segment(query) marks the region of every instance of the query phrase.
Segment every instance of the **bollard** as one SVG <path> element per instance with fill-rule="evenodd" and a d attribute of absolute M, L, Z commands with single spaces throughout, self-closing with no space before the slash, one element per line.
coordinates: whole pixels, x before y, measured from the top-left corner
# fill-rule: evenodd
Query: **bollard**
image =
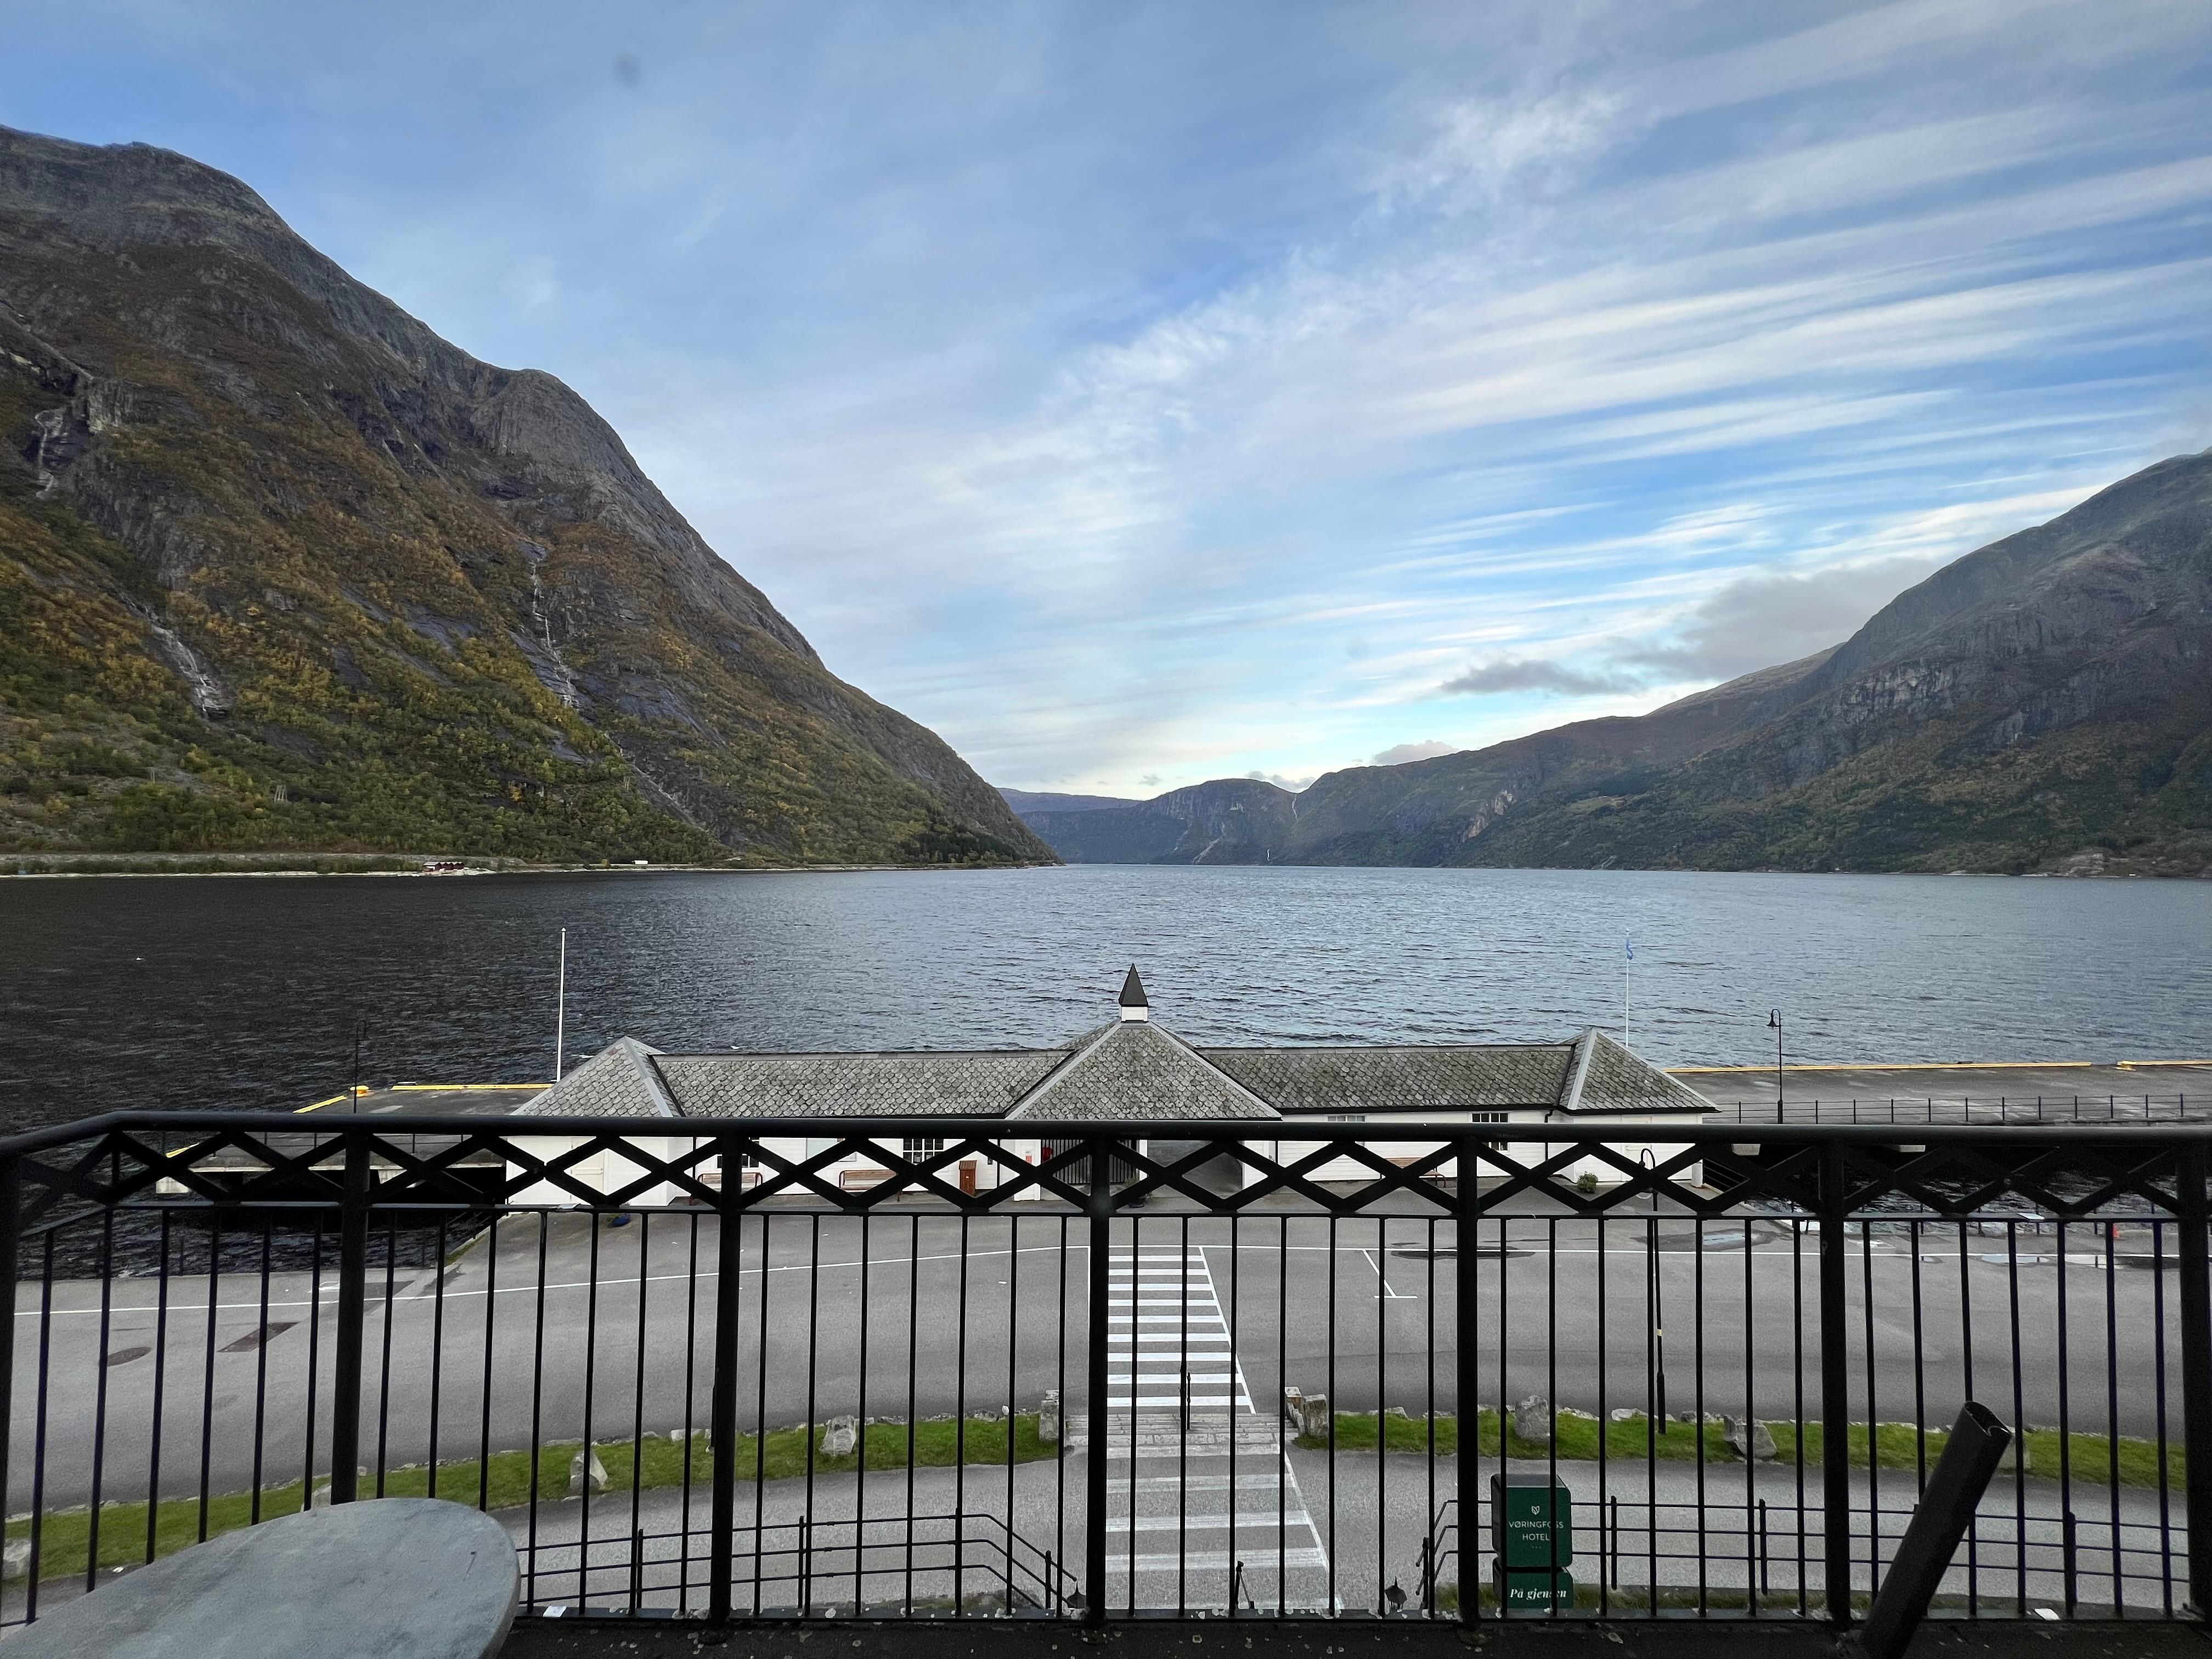
<path fill-rule="evenodd" d="M 1900 1659 L 1923 1617 L 2009 1442 L 2013 1432 L 1977 1401 L 1963 1405 L 1936 1469 L 1910 1522 L 1864 1625 L 1851 1644 L 1868 1659 Z"/>

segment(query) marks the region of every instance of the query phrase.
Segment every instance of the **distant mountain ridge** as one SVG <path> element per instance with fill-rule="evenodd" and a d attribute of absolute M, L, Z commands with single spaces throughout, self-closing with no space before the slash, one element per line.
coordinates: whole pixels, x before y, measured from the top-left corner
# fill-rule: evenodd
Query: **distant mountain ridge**
<path fill-rule="evenodd" d="M 1000 788 L 1000 793 L 1017 813 L 1044 811 L 1078 812 L 1133 806 L 1141 803 L 1131 799 Z"/>
<path fill-rule="evenodd" d="M 1250 779 L 1225 779 L 1175 790 L 1149 801 L 1108 809 L 1024 811 L 1023 819 L 1069 862 L 1244 864 L 1284 861 L 1279 850 L 1294 840 L 1298 797 L 1270 783 Z"/>
<path fill-rule="evenodd" d="M 705 544 L 586 402 L 550 374 L 497 368 L 463 353 L 308 246 L 240 180 L 149 145 L 85 146 L 0 128 L 0 845 L 11 848 L 453 850 L 557 860 L 617 857 L 757 863 L 1051 861 L 1004 801 L 933 734 L 830 674 L 797 628 Z"/>
<path fill-rule="evenodd" d="M 1801 660 L 1749 674 L 1642 716 L 1583 721 L 1487 747 L 1404 764 L 1332 772 L 1297 794 L 1247 779 L 1210 781 L 1124 809 L 1024 817 L 1071 860 L 1739 869 L 2039 871 L 2212 873 L 2212 451 L 2162 461 L 2108 488 L 2057 519 L 1965 555 L 1885 606 L 1845 642 Z"/>

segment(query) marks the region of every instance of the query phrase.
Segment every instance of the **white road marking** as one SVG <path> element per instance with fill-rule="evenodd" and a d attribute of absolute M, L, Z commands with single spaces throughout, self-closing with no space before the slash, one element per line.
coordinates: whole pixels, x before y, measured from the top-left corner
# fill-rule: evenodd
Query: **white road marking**
<path fill-rule="evenodd" d="M 1108 1485 L 1115 1504 L 1106 1527 L 1122 1546 L 1109 1551 L 1109 1569 L 1130 1598 L 1138 1576 L 1176 1574 L 1183 1595 L 1194 1573 L 1229 1576 L 1237 1558 L 1258 1571 L 1326 1569 L 1328 1558 L 1287 1459 L 1271 1444 L 1252 1449 L 1249 1460 L 1266 1465 L 1256 1472 L 1206 1443 L 1165 1448 L 1110 1443 L 1106 1455 L 1121 1459 L 1131 1473 Z M 1182 1254 L 1137 1257 L 1145 1272 L 1132 1273 L 1130 1252 L 1119 1250 L 1109 1261 L 1108 1354 L 1110 1408 L 1180 1413 L 1187 1407 L 1226 1410 L 1231 1417 L 1259 1415 L 1234 1353 L 1233 1334 L 1218 1296 L 1203 1246 Z M 1182 1548 L 1132 1555 L 1136 1534 L 1176 1534 Z M 1229 1500 L 1233 1513 L 1184 1515 L 1185 1505 L 1200 1494 Z M 1318 1605 L 1327 1594 L 1321 1584 L 1308 1582 L 1287 1597 L 1291 1606 Z M 1248 1512 L 1235 1502 L 1242 1493 L 1255 1500 Z M 1174 1384 L 1174 1392 L 1139 1392 L 1164 1383 Z M 1156 1507 L 1146 1513 L 1138 1507 L 1142 1494 Z M 1124 1425 L 1146 1431 L 1133 1418 Z M 1175 1312 L 1139 1312 L 1161 1306 Z"/>
<path fill-rule="evenodd" d="M 1419 1297 L 1398 1292 L 1390 1286 L 1384 1268 L 1371 1251 L 1363 1249 L 1361 1253 L 1376 1273 L 1381 1288 L 1374 1299 L 1392 1300 L 1416 1300 Z"/>

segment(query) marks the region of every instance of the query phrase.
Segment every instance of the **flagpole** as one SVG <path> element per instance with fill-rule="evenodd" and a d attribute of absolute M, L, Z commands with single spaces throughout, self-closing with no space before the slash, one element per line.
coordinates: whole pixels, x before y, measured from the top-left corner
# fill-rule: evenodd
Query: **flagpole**
<path fill-rule="evenodd" d="M 562 1075 L 565 1033 L 565 981 L 566 930 L 564 927 L 560 931 L 558 987 L 556 993 L 556 1049 L 554 1081 L 557 1083 Z"/>
<path fill-rule="evenodd" d="M 1633 958 L 1632 951 L 1632 940 L 1625 939 L 1623 998 L 1623 1048 L 1630 1047 L 1630 971 Z"/>

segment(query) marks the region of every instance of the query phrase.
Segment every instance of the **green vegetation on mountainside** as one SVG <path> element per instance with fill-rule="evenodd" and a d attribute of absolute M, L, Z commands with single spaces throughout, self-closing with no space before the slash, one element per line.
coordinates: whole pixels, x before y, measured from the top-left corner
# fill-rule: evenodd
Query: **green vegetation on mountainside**
<path fill-rule="evenodd" d="M 127 607 L 130 556 L 93 530 L 28 497 L 21 480 L 8 480 L 0 498 L 0 845 L 15 851 L 55 848 L 143 851 L 293 849 L 441 851 L 456 848 L 536 860 L 627 856 L 665 861 L 722 861 L 729 852 L 708 836 L 643 806 L 613 749 L 528 677 L 498 661 L 452 664 L 441 683 L 395 668 L 374 650 L 360 653 L 382 677 L 362 693 L 245 627 L 224 665 L 248 665 L 229 719 L 208 720 L 191 707 L 179 679 L 144 647 L 144 624 Z"/>
<path fill-rule="evenodd" d="M 2154 873 L 2192 873 L 2212 866 L 2212 831 L 2205 814 L 2212 793 L 2212 692 L 2166 722 L 2113 721 L 2051 732 L 2035 745 L 1978 753 L 1965 721 L 1936 721 L 1850 757 L 1807 783 L 1751 799 L 1731 792 L 1735 756 L 1698 763 L 1638 793 L 1613 794 L 1601 789 L 1506 819 L 1449 861 L 1473 864 L 1745 869 L 2029 872 L 2091 853 Z"/>
<path fill-rule="evenodd" d="M 313 253 L 236 180 L 145 146 L 96 149 L 0 130 L 0 848 L 13 851 L 431 851 L 565 861 L 607 858 L 714 863 L 998 863 L 1050 858 L 992 791 L 934 736 L 833 677 L 795 630 L 684 524 L 588 406 L 551 378 L 477 363 Z"/>

